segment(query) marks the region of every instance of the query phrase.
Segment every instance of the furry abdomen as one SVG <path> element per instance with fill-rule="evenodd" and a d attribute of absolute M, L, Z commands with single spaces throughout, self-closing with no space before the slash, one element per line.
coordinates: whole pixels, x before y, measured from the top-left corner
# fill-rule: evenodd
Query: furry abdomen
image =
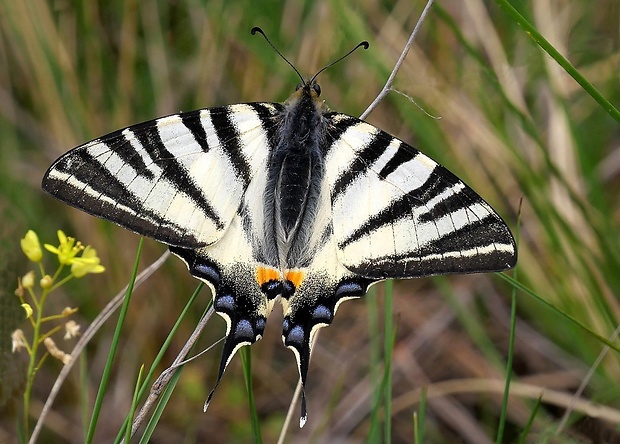
<path fill-rule="evenodd" d="M 307 247 L 311 235 L 316 213 L 320 204 L 320 193 L 324 172 L 323 160 L 319 144 L 321 129 L 324 123 L 322 113 L 306 88 L 302 88 L 287 103 L 282 118 L 279 141 L 270 157 L 268 179 L 266 190 L 265 223 L 267 254 L 270 264 L 281 269 L 287 269 L 307 266 L 311 258 L 307 257 Z"/>

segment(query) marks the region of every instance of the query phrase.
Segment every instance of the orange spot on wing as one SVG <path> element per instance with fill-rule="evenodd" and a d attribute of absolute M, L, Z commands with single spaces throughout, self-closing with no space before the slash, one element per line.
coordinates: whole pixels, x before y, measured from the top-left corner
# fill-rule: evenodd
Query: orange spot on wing
<path fill-rule="evenodd" d="M 258 282 L 261 286 L 265 283 L 274 280 L 280 280 L 281 276 L 279 271 L 271 267 L 263 266 L 257 266 L 256 271 L 256 278 Z"/>
<path fill-rule="evenodd" d="M 288 270 L 285 274 L 285 279 L 291 282 L 292 282 L 296 289 L 300 287 L 305 277 L 305 272 L 302 270 L 297 269 L 295 270 Z"/>

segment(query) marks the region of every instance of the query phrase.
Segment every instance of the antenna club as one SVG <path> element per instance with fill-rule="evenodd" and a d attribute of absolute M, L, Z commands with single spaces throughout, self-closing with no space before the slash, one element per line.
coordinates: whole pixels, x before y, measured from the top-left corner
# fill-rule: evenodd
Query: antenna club
<path fill-rule="evenodd" d="M 274 45 L 269 39 L 261 28 L 256 26 L 251 29 L 251 34 L 254 35 L 257 33 L 260 33 L 271 47 L 297 74 L 301 80 L 301 82 L 305 85 L 306 83 L 303 78 L 303 77 L 295 67 Z"/>
<path fill-rule="evenodd" d="M 350 55 L 358 49 L 358 48 L 363 47 L 364 49 L 368 49 L 370 45 L 367 41 L 363 41 L 360 43 L 352 49 L 347 53 L 336 60 L 330 63 L 321 69 L 311 78 L 310 82 L 307 83 L 311 84 L 314 83 L 317 77 L 324 71 L 330 67 L 334 65 Z"/>
<path fill-rule="evenodd" d="M 265 34 L 263 30 L 260 27 L 256 26 L 251 29 L 251 34 L 254 35 L 258 32 L 264 36 L 265 36 Z"/>

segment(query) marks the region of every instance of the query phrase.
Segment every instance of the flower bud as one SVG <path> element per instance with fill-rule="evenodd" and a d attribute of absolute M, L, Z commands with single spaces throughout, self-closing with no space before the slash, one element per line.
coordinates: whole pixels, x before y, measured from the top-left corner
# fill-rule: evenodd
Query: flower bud
<path fill-rule="evenodd" d="M 51 287 L 53 284 L 53 279 L 50 275 L 46 275 L 42 277 L 40 281 L 40 285 L 43 289 L 47 289 Z"/>
<path fill-rule="evenodd" d="M 29 230 L 24 237 L 20 241 L 21 249 L 31 262 L 40 262 L 42 259 L 42 252 L 40 243 L 37 234 L 33 230 Z"/>
<path fill-rule="evenodd" d="M 24 289 L 30 289 L 34 287 L 35 281 L 35 275 L 34 271 L 31 271 L 27 273 L 27 274 L 23 276 L 21 280 L 21 284 Z"/>

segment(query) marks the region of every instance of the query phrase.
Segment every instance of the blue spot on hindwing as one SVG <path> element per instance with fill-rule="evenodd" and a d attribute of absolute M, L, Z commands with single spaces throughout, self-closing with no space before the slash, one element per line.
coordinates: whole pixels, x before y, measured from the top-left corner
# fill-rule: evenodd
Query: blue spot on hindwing
<path fill-rule="evenodd" d="M 266 326 L 266 319 L 263 317 L 261 317 L 256 320 L 256 330 L 257 334 L 263 334 L 265 326 Z"/>
<path fill-rule="evenodd" d="M 340 284 L 337 288 L 335 292 L 335 296 L 339 299 L 345 297 L 361 297 L 364 293 L 364 289 L 359 283 L 355 282 L 345 281 Z"/>
<path fill-rule="evenodd" d="M 332 319 L 332 312 L 327 307 L 323 305 L 319 305 L 313 310 L 312 317 L 313 321 L 318 321 L 318 323 L 331 323 Z"/>
<path fill-rule="evenodd" d="M 304 343 L 305 337 L 304 331 L 303 327 L 297 325 L 292 328 L 286 337 L 285 345 L 295 345 L 299 347 Z"/>
<path fill-rule="evenodd" d="M 209 264 L 205 263 L 196 263 L 192 268 L 192 274 L 197 277 L 204 279 L 211 283 L 216 287 L 220 284 L 221 280 L 221 276 L 217 269 L 213 266 Z"/>
<path fill-rule="evenodd" d="M 235 298 L 231 295 L 224 295 L 216 298 L 215 305 L 215 309 L 218 311 L 224 311 L 232 313 L 235 309 Z"/>
<path fill-rule="evenodd" d="M 255 335 L 254 330 L 250 321 L 245 319 L 241 319 L 237 324 L 235 328 L 234 334 L 234 338 L 238 341 L 245 340 L 253 342 L 255 339 Z"/>

